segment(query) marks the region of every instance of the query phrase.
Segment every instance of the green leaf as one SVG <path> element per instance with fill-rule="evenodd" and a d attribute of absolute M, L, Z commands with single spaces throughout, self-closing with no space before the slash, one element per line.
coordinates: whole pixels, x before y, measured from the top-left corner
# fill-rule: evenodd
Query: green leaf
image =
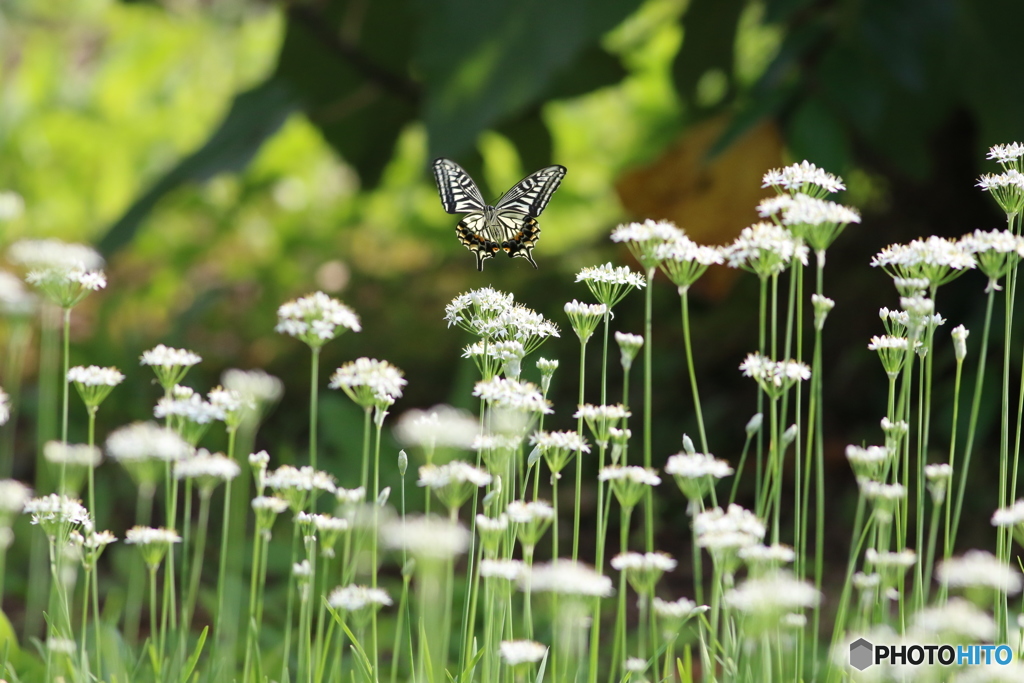
<path fill-rule="evenodd" d="M 557 77 L 569 72 L 580 56 L 592 48 L 600 36 L 620 22 L 638 3 L 634 0 L 612 0 L 593 6 L 583 3 L 555 2 L 548 0 L 441 0 L 432 4 L 424 19 L 416 59 L 426 87 L 423 114 L 429 134 L 431 156 L 459 156 L 474 145 L 479 133 L 527 110 L 555 86 Z"/>
<path fill-rule="evenodd" d="M 7 656 L 15 656 L 20 650 L 15 632 L 8 618 L 4 612 L 0 609 L 0 649 L 4 654 L 5 660 Z M 3 668 L 0 668 L 1 673 Z"/>
<path fill-rule="evenodd" d="M 260 85 L 237 96 L 219 127 L 202 147 L 179 163 L 133 203 L 126 213 L 111 226 L 98 245 L 99 251 L 108 256 L 129 243 L 145 219 L 164 195 L 188 181 L 204 181 L 220 173 L 241 170 L 249 163 L 265 140 L 275 133 L 297 106 L 295 97 L 281 80 L 272 78 Z"/>
<path fill-rule="evenodd" d="M 180 678 L 181 683 L 186 683 L 191 675 L 197 664 L 206 640 L 210 626 L 206 626 L 201 633 L 196 644 L 195 650 L 186 662 Z"/>
<path fill-rule="evenodd" d="M 690 103 L 694 100 L 699 81 L 709 70 L 721 70 L 728 79 L 727 101 L 732 90 L 736 32 L 740 16 L 747 3 L 742 0 L 695 0 L 689 5 L 683 19 L 685 34 L 683 44 L 673 63 L 673 77 L 678 93 Z"/>
<path fill-rule="evenodd" d="M 541 661 L 537 674 L 536 683 L 543 683 L 544 678 L 550 650 L 549 648 L 545 653 Z"/>

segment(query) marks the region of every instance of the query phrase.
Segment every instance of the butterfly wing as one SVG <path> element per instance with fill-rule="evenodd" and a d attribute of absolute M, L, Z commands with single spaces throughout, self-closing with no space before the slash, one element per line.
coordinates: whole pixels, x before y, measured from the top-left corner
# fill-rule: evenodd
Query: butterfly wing
<path fill-rule="evenodd" d="M 450 214 L 462 214 L 485 211 L 486 206 L 479 189 L 468 173 L 453 161 L 443 158 L 437 158 L 432 165 L 435 179 L 444 210 Z"/>
<path fill-rule="evenodd" d="M 531 174 L 522 180 L 505 193 L 496 203 L 495 208 L 498 212 L 511 211 L 535 218 L 544 210 L 566 173 L 566 168 L 559 165 L 553 165 L 541 169 Z"/>

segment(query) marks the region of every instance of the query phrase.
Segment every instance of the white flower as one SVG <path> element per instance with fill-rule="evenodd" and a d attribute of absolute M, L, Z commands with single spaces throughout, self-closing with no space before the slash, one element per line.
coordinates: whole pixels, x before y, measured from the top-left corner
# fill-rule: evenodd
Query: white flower
<path fill-rule="evenodd" d="M 707 606 L 697 606 L 695 602 L 687 598 L 683 597 L 671 602 L 655 597 L 652 602 L 652 608 L 659 617 L 674 619 L 685 619 L 708 610 Z"/>
<path fill-rule="evenodd" d="M 613 466 L 615 465 L 602 468 L 599 473 L 599 480 L 603 482 L 616 481 L 625 481 L 648 486 L 655 486 L 660 485 L 661 480 L 654 470 L 648 468 L 637 466 Z"/>
<path fill-rule="evenodd" d="M 275 331 L 298 338 L 312 347 L 319 347 L 334 338 L 347 329 L 357 332 L 361 331 L 360 319 L 349 307 L 321 292 L 317 292 L 281 305 L 278 310 L 278 321 Z"/>
<path fill-rule="evenodd" d="M 420 559 L 433 560 L 447 560 L 466 551 L 470 538 L 469 532 L 460 524 L 431 516 L 410 516 L 401 521 L 390 522 L 382 528 L 381 533 L 385 546 L 396 549 L 404 549 Z"/>
<path fill-rule="evenodd" d="M 51 652 L 67 655 L 74 655 L 77 649 L 77 645 L 74 639 L 58 637 L 49 637 L 46 642 L 47 649 Z"/>
<path fill-rule="evenodd" d="M 732 475 L 734 471 L 728 462 L 715 458 L 712 454 L 698 453 L 679 453 L 669 457 L 664 468 L 664 473 L 685 478 L 698 478 L 707 477 L 722 478 Z"/>
<path fill-rule="evenodd" d="M 532 383 L 528 382 L 498 377 L 494 377 L 488 380 L 482 380 L 476 383 L 473 391 L 473 395 L 496 406 L 516 411 L 531 412 L 549 414 L 553 412 L 550 403 L 545 399 L 537 386 Z"/>
<path fill-rule="evenodd" d="M 145 351 L 140 358 L 140 364 L 166 368 L 172 368 L 191 367 L 201 362 L 202 358 L 193 352 L 185 349 L 177 349 L 160 344 L 152 349 Z"/>
<path fill-rule="evenodd" d="M 625 242 L 636 259 L 649 271 L 657 267 L 659 260 L 657 253 L 658 248 L 662 243 L 677 240 L 685 234 L 671 222 L 663 221 L 654 221 L 649 219 L 641 223 L 632 223 L 620 225 L 613 230 L 611 240 L 615 242 Z"/>
<path fill-rule="evenodd" d="M 89 513 L 79 500 L 54 493 L 49 495 L 32 499 L 24 503 L 23 512 L 32 516 L 31 524 L 43 525 L 49 535 L 55 525 L 64 524 L 79 525 L 89 529 L 93 528 Z"/>
<path fill-rule="evenodd" d="M 466 462 L 455 460 L 440 466 L 429 464 L 420 467 L 419 472 L 420 478 L 418 482 L 418 486 L 436 489 L 452 485 L 469 484 L 478 487 L 488 486 L 492 480 L 492 476 L 486 472 L 473 466 Z"/>
<path fill-rule="evenodd" d="M 743 375 L 754 379 L 765 392 L 772 396 L 781 395 L 781 391 L 800 381 L 807 381 L 810 377 L 810 368 L 805 364 L 796 360 L 776 361 L 762 355 L 758 352 L 749 353 L 739 367 Z"/>
<path fill-rule="evenodd" d="M 635 673 L 643 673 L 647 668 L 647 660 L 639 657 L 630 657 L 624 662 L 623 666 L 625 671 Z"/>
<path fill-rule="evenodd" d="M 361 357 L 338 368 L 331 377 L 329 387 L 336 389 L 341 388 L 359 405 L 365 407 L 373 404 L 381 397 L 396 399 L 402 396 L 403 388 L 407 383 L 401 370 L 385 361 Z"/>
<path fill-rule="evenodd" d="M 204 400 L 200 394 L 192 392 L 188 387 L 183 387 L 175 386 L 175 392 L 170 396 L 161 397 L 154 408 L 154 417 L 161 419 L 172 417 L 180 418 L 198 425 L 205 425 L 217 420 L 225 420 L 226 414 L 222 408 Z"/>
<path fill-rule="evenodd" d="M 230 481 L 240 474 L 240 467 L 235 461 L 220 453 L 211 454 L 207 449 L 199 449 L 196 454 L 191 457 L 175 462 L 173 472 L 176 479 L 198 479 L 203 480 Z"/>
<path fill-rule="evenodd" d="M 767 615 L 792 612 L 801 609 L 814 607 L 821 601 L 821 594 L 813 585 L 795 578 L 787 572 L 781 571 L 771 575 L 749 579 L 736 588 L 726 592 L 724 596 L 724 604 L 747 614 Z"/>
<path fill-rule="evenodd" d="M 858 478 L 858 483 L 861 493 L 869 500 L 894 502 L 902 499 L 906 497 L 906 488 L 900 484 L 886 484 L 863 478 Z"/>
<path fill-rule="evenodd" d="M 354 584 L 348 586 L 335 588 L 328 597 L 328 604 L 335 609 L 348 612 L 357 612 L 369 607 L 377 608 L 383 606 L 390 606 L 394 603 L 385 590 L 378 588 L 371 588 Z"/>
<path fill-rule="evenodd" d="M 103 386 L 114 387 L 121 383 L 124 379 L 124 375 L 116 367 L 99 367 L 94 365 L 89 367 L 80 366 L 76 366 L 69 369 L 67 375 L 67 380 L 70 382 L 79 383 L 86 386 Z"/>
<path fill-rule="evenodd" d="M 486 287 L 465 293 L 459 295 L 446 306 L 444 320 L 448 322 L 448 326 L 458 325 L 476 334 L 476 323 L 482 320 L 489 320 L 495 318 L 513 305 L 514 298 L 512 294 L 501 292 L 490 287 Z"/>
<path fill-rule="evenodd" d="M 407 410 L 398 420 L 394 429 L 396 438 L 405 446 L 419 446 L 432 453 L 437 447 L 460 449 L 464 450 L 472 448 L 474 440 L 480 430 L 478 421 L 464 411 L 445 405 L 439 405 L 427 410 Z"/>
<path fill-rule="evenodd" d="M 617 554 L 611 561 L 611 566 L 618 571 L 649 571 L 666 572 L 673 571 L 677 565 L 677 561 L 667 554 L 662 552 L 639 553 L 635 551 Z"/>
<path fill-rule="evenodd" d="M 8 261 L 32 269 L 42 269 L 57 268 L 67 270 L 75 269 L 84 270 L 97 270 L 104 266 L 104 260 L 97 251 L 91 247 L 82 244 L 66 243 L 56 239 L 43 239 L 31 240 L 27 239 L 18 241 L 11 245 L 7 252 Z"/>
<path fill-rule="evenodd" d="M 353 489 L 346 489 L 339 486 L 335 492 L 336 499 L 340 504 L 347 505 L 353 505 L 363 502 L 365 498 L 365 488 L 361 486 Z"/>
<path fill-rule="evenodd" d="M 966 600 L 954 597 L 944 605 L 922 609 L 913 615 L 913 626 L 915 630 L 939 636 L 957 636 L 980 642 L 991 642 L 996 634 L 996 625 L 991 616 Z"/>
<path fill-rule="evenodd" d="M 771 169 L 763 175 L 762 188 L 773 187 L 784 189 L 791 192 L 807 192 L 815 195 L 820 191 L 827 193 L 835 193 L 846 189 L 841 178 L 825 171 L 805 160 L 799 163 L 782 168 Z"/>
<path fill-rule="evenodd" d="M 488 578 L 498 578 L 510 581 L 518 581 L 527 569 L 527 565 L 521 561 L 512 559 L 508 560 L 482 559 L 479 569 L 481 577 Z"/>
<path fill-rule="evenodd" d="M 535 521 L 544 520 L 549 520 L 554 518 L 554 511 L 550 504 L 542 500 L 537 500 L 528 502 L 516 500 L 509 503 L 506 510 L 508 519 L 515 523 L 522 524 L 529 524 Z"/>
<path fill-rule="evenodd" d="M 97 532 L 91 531 L 84 535 L 74 530 L 70 535 L 70 542 L 77 546 L 89 550 L 102 550 L 106 546 L 117 541 L 117 537 L 112 532 L 108 531 Z"/>
<path fill-rule="evenodd" d="M 44 458 L 51 463 L 87 467 L 97 467 L 101 461 L 101 452 L 99 448 L 85 444 L 66 444 L 59 441 L 49 441 L 44 446 Z"/>
<path fill-rule="evenodd" d="M 577 412 L 572 416 L 577 419 L 581 417 L 588 421 L 596 420 L 615 421 L 632 416 L 631 412 L 621 404 L 605 405 L 597 405 L 585 404 L 578 407 Z"/>
<path fill-rule="evenodd" d="M 521 436 L 517 434 L 478 434 L 474 439 L 471 446 L 471 450 L 478 451 L 495 451 L 500 450 L 509 451 L 513 451 L 519 448 L 523 440 Z"/>
<path fill-rule="evenodd" d="M 613 594 L 612 582 L 610 578 L 599 574 L 585 564 L 564 560 L 535 565 L 520 578 L 520 588 L 536 593 L 545 592 L 585 596 L 608 597 Z"/>
<path fill-rule="evenodd" d="M 786 269 L 794 259 L 807 265 L 808 247 L 800 242 L 786 229 L 773 223 L 759 222 L 742 230 L 740 235 L 731 243 L 723 247 L 722 251 L 729 267 L 749 270 L 762 277 L 780 273 Z"/>
<path fill-rule="evenodd" d="M 137 422 L 112 432 L 106 441 L 106 451 L 110 457 L 123 462 L 128 462 L 152 459 L 167 461 L 174 461 L 187 456 L 192 451 L 187 443 L 174 432 L 150 422 Z"/>
<path fill-rule="evenodd" d="M 278 515 L 288 509 L 289 505 L 287 501 L 281 498 L 274 496 L 259 496 L 251 500 L 251 505 L 255 512 L 266 510 Z"/>
<path fill-rule="evenodd" d="M 225 419 L 240 412 L 246 406 L 244 398 L 237 392 L 219 386 L 210 390 L 207 395 L 207 399 L 211 405 L 225 415 Z"/>
<path fill-rule="evenodd" d="M 9 515 L 20 514 L 32 496 L 32 489 L 17 480 L 9 479 L 2 479 L 0 482 L 0 526 L 6 526 L 3 522 L 4 518 Z"/>
<path fill-rule="evenodd" d="M 892 277 L 921 278 L 928 279 L 930 285 L 937 286 L 946 283 L 968 269 L 974 269 L 977 264 L 975 259 L 959 241 L 930 235 L 927 239 L 916 239 L 906 245 L 896 244 L 886 247 L 872 258 L 870 266 L 884 268 Z"/>
<path fill-rule="evenodd" d="M 574 431 L 559 431 L 555 432 L 539 431 L 533 433 L 530 438 L 530 443 L 539 447 L 542 452 L 550 450 L 580 451 L 584 453 L 590 453 L 591 449 L 584 438 Z"/>
<path fill-rule="evenodd" d="M 868 548 L 865 553 L 865 559 L 867 563 L 879 568 L 908 568 L 913 566 L 917 561 L 917 555 L 913 550 L 907 549 L 898 552 L 888 551 L 878 551 L 873 548 Z"/>
<path fill-rule="evenodd" d="M 308 559 L 305 559 L 300 562 L 292 564 L 292 575 L 300 579 L 308 579 L 312 573 L 312 566 Z"/>
<path fill-rule="evenodd" d="M 127 531 L 125 537 L 125 543 L 145 546 L 150 545 L 169 545 L 181 542 L 181 538 L 175 530 L 162 528 L 152 528 L 139 526 L 135 526 Z"/>
<path fill-rule="evenodd" d="M 6 315 L 15 316 L 28 316 L 35 310 L 37 303 L 37 297 L 24 287 L 22 280 L 16 276 L 6 271 L 0 270 L 0 312 Z"/>
<path fill-rule="evenodd" d="M 966 340 L 970 332 L 961 324 L 955 327 L 950 331 L 954 346 L 955 356 L 958 361 L 963 361 L 967 354 Z"/>
<path fill-rule="evenodd" d="M 271 375 L 260 369 L 247 370 L 233 369 L 227 369 L 222 373 L 221 380 L 224 387 L 235 392 L 245 400 L 259 404 L 272 404 L 277 402 L 283 394 L 283 384 L 280 379 Z"/>
<path fill-rule="evenodd" d="M 335 493 L 336 489 L 332 476 L 327 473 L 316 470 L 309 466 L 298 468 L 288 465 L 283 465 L 267 475 L 264 481 L 266 486 L 272 489 L 280 491 L 302 491 L 309 492 L 315 489 Z"/>
<path fill-rule="evenodd" d="M 1010 506 L 1005 508 L 998 509 L 993 515 L 991 519 L 991 524 L 998 527 L 1007 526 L 1014 526 L 1018 524 L 1024 523 L 1024 499 L 1020 499 Z"/>
<path fill-rule="evenodd" d="M 1024 147 L 1021 143 L 1013 142 L 1015 143 L 993 145 L 989 150 L 985 159 L 994 160 L 1001 164 L 1005 164 L 1015 162 L 1024 156 Z"/>
<path fill-rule="evenodd" d="M 791 547 L 780 544 L 775 544 L 768 546 L 758 544 L 747 546 L 739 550 L 739 557 L 749 563 L 785 564 L 795 561 L 795 552 Z"/>
<path fill-rule="evenodd" d="M 718 507 L 699 513 L 694 519 L 693 528 L 696 535 L 698 546 L 713 549 L 737 549 L 761 543 L 766 531 L 764 524 L 752 513 L 735 504 L 730 504 L 726 512 Z"/>
<path fill-rule="evenodd" d="M 942 583 L 952 587 L 975 588 L 988 588 L 1014 595 L 1020 592 L 1022 585 L 1022 576 L 1021 571 L 1002 562 L 990 553 L 979 550 L 970 550 L 961 557 L 948 560 L 939 564 L 937 571 L 938 580 Z"/>
<path fill-rule="evenodd" d="M 585 282 L 604 283 L 616 285 L 627 285 L 638 289 L 646 286 L 646 279 L 642 274 L 634 272 L 626 266 L 615 267 L 610 262 L 599 266 L 582 268 L 576 277 L 576 283 Z"/>
<path fill-rule="evenodd" d="M 783 224 L 788 226 L 805 225 L 815 226 L 828 223 L 837 224 L 860 223 L 861 219 L 859 214 L 851 208 L 829 201 L 815 198 L 805 195 L 796 195 L 783 212 Z"/>
<path fill-rule="evenodd" d="M 545 657 L 548 648 L 544 644 L 529 640 L 517 640 L 515 641 L 502 641 L 499 648 L 501 657 L 503 658 L 508 666 L 515 667 L 521 664 L 538 662 Z"/>

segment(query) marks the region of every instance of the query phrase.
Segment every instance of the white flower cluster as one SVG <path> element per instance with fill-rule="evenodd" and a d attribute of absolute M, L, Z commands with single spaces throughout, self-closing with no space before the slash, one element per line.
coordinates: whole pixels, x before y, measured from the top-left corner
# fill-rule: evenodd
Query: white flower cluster
<path fill-rule="evenodd" d="M 602 468 L 599 473 L 599 481 L 606 482 L 623 481 L 641 485 L 652 486 L 656 486 L 661 484 L 661 479 L 654 470 L 639 466 L 621 466 L 613 465 Z"/>
<path fill-rule="evenodd" d="M 917 554 L 912 550 L 908 549 L 904 549 L 900 551 L 879 551 L 873 548 L 870 548 L 865 551 L 865 559 L 867 563 L 878 568 L 888 568 L 905 569 L 913 566 L 917 561 Z"/>
<path fill-rule="evenodd" d="M 361 389 L 371 393 L 374 399 L 386 398 L 395 399 L 402 397 L 403 388 L 407 383 L 401 370 L 385 361 L 361 357 L 338 368 L 331 377 L 329 386 L 336 389 L 341 388 L 351 395 Z"/>
<path fill-rule="evenodd" d="M 80 500 L 69 498 L 63 495 L 55 493 L 31 499 L 24 503 L 23 512 L 32 516 L 31 523 L 35 525 L 64 524 L 79 525 L 91 531 L 92 523 L 88 510 L 82 505 Z"/>
<path fill-rule="evenodd" d="M 150 545 L 168 545 L 181 542 L 181 537 L 175 530 L 163 528 L 152 528 L 139 526 L 135 526 L 126 532 L 125 543 L 145 546 Z"/>
<path fill-rule="evenodd" d="M 55 239 L 27 239 L 14 242 L 7 251 L 7 257 L 10 262 L 30 269 L 97 270 L 104 266 L 104 260 L 96 250 L 86 245 L 65 242 Z"/>
<path fill-rule="evenodd" d="M 957 240 L 935 236 L 931 236 L 925 239 L 916 239 L 907 244 L 894 244 L 884 248 L 871 259 L 870 266 L 881 267 L 895 277 L 914 278 L 926 278 L 932 286 L 943 284 L 960 273 L 975 268 L 977 264 L 973 255 Z"/>
<path fill-rule="evenodd" d="M 990 642 L 996 637 L 996 624 L 992 617 L 967 600 L 955 597 L 942 605 L 922 609 L 914 614 L 912 623 L 914 631 L 941 636 L 957 636 L 976 642 Z"/>
<path fill-rule="evenodd" d="M 283 465 L 265 476 L 264 482 L 267 487 L 280 491 L 311 491 L 315 489 L 335 493 L 336 489 L 332 476 L 326 472 L 315 470 L 309 466 L 299 468 L 289 465 Z"/>
<path fill-rule="evenodd" d="M 731 475 L 734 471 L 729 463 L 710 454 L 700 453 L 679 453 L 669 457 L 664 468 L 664 473 L 689 479 L 693 479 L 706 477 L 723 478 Z"/>
<path fill-rule="evenodd" d="M 101 452 L 99 448 L 85 444 L 68 444 L 58 441 L 50 441 L 44 444 L 43 454 L 45 459 L 51 463 L 85 467 L 97 467 L 101 461 Z"/>
<path fill-rule="evenodd" d="M 479 422 L 466 412 L 446 405 L 439 405 L 427 410 L 414 409 L 403 413 L 396 423 L 394 430 L 396 438 L 404 445 L 422 447 L 432 452 L 437 447 L 445 448 L 468 449 L 472 448 L 474 440 L 479 433 Z"/>
<path fill-rule="evenodd" d="M 828 193 L 835 193 L 846 189 L 841 178 L 825 171 L 814 164 L 805 160 L 799 163 L 782 168 L 772 169 L 765 173 L 762 180 L 762 188 L 773 187 L 792 192 L 806 192 L 814 190 L 811 185 Z"/>
<path fill-rule="evenodd" d="M 605 421 L 614 422 L 631 416 L 629 409 L 620 404 L 600 405 L 584 404 L 579 407 L 573 417 L 578 419 L 582 418 L 588 421 Z"/>
<path fill-rule="evenodd" d="M 6 517 L 22 513 L 25 506 L 32 497 L 32 492 L 31 488 L 16 480 L 10 479 L 0 479 L 0 525 L 2 525 Z"/>
<path fill-rule="evenodd" d="M 617 226 L 611 234 L 611 240 L 615 242 L 666 242 L 675 240 L 683 236 L 682 231 L 669 221 L 656 221 L 648 219 L 641 223 L 635 222 Z"/>
<path fill-rule="evenodd" d="M 788 387 L 799 381 L 809 380 L 811 372 L 809 367 L 805 364 L 796 360 L 776 361 L 761 355 L 759 352 L 749 353 L 739 367 L 744 376 L 753 378 L 768 392 L 770 388 L 779 389 Z"/>
<path fill-rule="evenodd" d="M 683 597 L 673 601 L 667 601 L 655 596 L 652 602 L 652 608 L 659 617 L 673 619 L 687 619 L 698 614 L 708 611 L 709 606 L 697 606 L 695 602 L 687 598 Z"/>
<path fill-rule="evenodd" d="M 328 604 L 334 609 L 349 612 L 358 612 L 368 608 L 378 608 L 384 606 L 390 606 L 394 603 L 386 591 L 380 588 L 372 588 L 353 584 L 348 586 L 340 587 L 333 590 L 328 597 Z"/>
<path fill-rule="evenodd" d="M 6 271 L 0 271 L 0 312 L 6 315 L 17 316 L 25 316 L 31 314 L 35 309 L 37 302 L 36 296 L 25 288 L 21 279 Z"/>
<path fill-rule="evenodd" d="M 509 581 L 518 581 L 528 569 L 527 565 L 523 561 L 512 559 L 508 560 L 498 559 L 483 559 L 480 564 L 480 576 L 486 578 L 497 578 Z"/>
<path fill-rule="evenodd" d="M 446 306 L 444 319 L 449 327 L 456 325 L 490 342 L 501 341 L 519 341 L 523 346 L 525 354 L 533 353 L 548 337 L 559 337 L 559 327 L 535 311 L 514 301 L 513 295 L 486 287 L 458 295 Z"/>
<path fill-rule="evenodd" d="M 199 449 L 196 454 L 188 458 L 175 462 L 173 472 L 176 479 L 204 479 L 224 481 L 229 481 L 241 474 L 240 466 L 233 460 L 220 453 L 211 454 L 207 449 Z"/>
<path fill-rule="evenodd" d="M 8 221 L 20 217 L 24 211 L 24 199 L 18 193 L 11 191 L 0 191 L 0 221 Z"/>
<path fill-rule="evenodd" d="M 1014 143 L 993 145 L 989 150 L 985 159 L 994 160 L 1003 165 L 1010 164 L 1016 162 L 1024 156 L 1024 145 L 1015 141 Z"/>
<path fill-rule="evenodd" d="M 474 385 L 473 395 L 496 406 L 512 410 L 536 413 L 551 414 L 553 410 L 549 402 L 545 399 L 537 386 L 530 382 L 494 377 L 488 380 L 481 380 Z"/>
<path fill-rule="evenodd" d="M 538 521 L 550 520 L 554 518 L 554 511 L 550 504 L 543 500 L 527 501 L 509 501 L 506 511 L 508 517 L 513 523 L 524 524 L 528 524 Z"/>
<path fill-rule="evenodd" d="M 489 485 L 492 480 L 492 476 L 486 472 L 466 462 L 456 460 L 440 465 L 428 464 L 420 467 L 418 486 L 436 489 L 452 485 L 466 484 L 467 483 L 477 487 L 483 487 Z"/>
<path fill-rule="evenodd" d="M 937 575 L 940 582 L 953 588 L 987 588 L 1013 595 L 1021 591 L 1024 576 L 1019 569 L 1014 568 L 987 552 L 979 550 L 970 550 L 960 557 L 950 559 L 940 563 L 937 570 Z"/>
<path fill-rule="evenodd" d="M 766 533 L 765 525 L 751 512 L 738 505 L 732 504 L 725 510 L 719 507 L 699 513 L 694 519 L 693 528 L 696 535 L 698 546 L 713 549 L 738 549 L 749 546 L 760 544 Z"/>
<path fill-rule="evenodd" d="M 185 457 L 191 453 L 189 445 L 174 432 L 151 422 L 139 422 L 121 428 L 111 433 L 106 442 L 107 453 L 114 459 L 124 462 L 135 462 L 150 459 L 166 461 L 174 461 Z"/>
<path fill-rule="evenodd" d="M 523 664 L 539 662 L 546 655 L 548 647 L 535 641 L 527 640 L 517 640 L 515 641 L 501 641 L 499 648 L 500 654 L 508 666 L 515 667 Z"/>
<path fill-rule="evenodd" d="M 555 432 L 537 431 L 530 436 L 530 443 L 537 446 L 543 452 L 556 449 L 575 452 L 579 451 L 590 454 L 591 450 L 585 439 L 575 431 L 559 431 Z"/>
<path fill-rule="evenodd" d="M 725 263 L 721 247 L 702 245 L 698 244 L 684 234 L 659 245 L 656 252 L 659 259 L 663 261 L 673 261 L 683 263 L 694 263 L 704 266 Z"/>
<path fill-rule="evenodd" d="M 105 386 L 114 387 L 121 383 L 124 379 L 124 375 L 116 367 L 100 367 L 93 365 L 88 367 L 80 366 L 76 366 L 69 369 L 67 375 L 67 381 L 77 383 L 87 386 Z"/>
<path fill-rule="evenodd" d="M 770 615 L 815 607 L 821 600 L 821 593 L 809 583 L 797 579 L 787 572 L 780 572 L 771 575 L 749 579 L 736 588 L 726 592 L 724 598 L 725 604 L 746 614 L 757 615 Z"/>
<path fill-rule="evenodd" d="M 626 266 L 615 267 L 610 262 L 603 265 L 583 268 L 576 276 L 576 282 L 598 283 L 616 285 L 625 285 L 638 289 L 646 286 L 646 279 L 642 274 L 634 272 Z"/>
<path fill-rule="evenodd" d="M 520 589 L 537 593 L 548 592 L 569 595 L 608 597 L 613 594 L 612 582 L 610 578 L 599 574 L 585 564 L 564 560 L 558 560 L 534 566 L 520 578 Z"/>
<path fill-rule="evenodd" d="M 468 547 L 470 536 L 468 531 L 459 523 L 432 516 L 409 516 L 400 521 L 394 521 L 384 525 L 380 531 L 385 546 L 395 549 L 404 549 L 421 560 L 446 560 L 465 552 Z"/>
<path fill-rule="evenodd" d="M 773 223 L 759 222 L 742 230 L 740 235 L 731 243 L 721 249 L 729 267 L 749 270 L 761 276 L 773 275 L 783 272 L 793 260 L 799 260 L 802 264 L 807 265 L 808 259 L 808 247 L 800 242 L 786 229 Z"/>
<path fill-rule="evenodd" d="M 998 509 L 993 515 L 991 519 L 991 524 L 998 527 L 1007 526 L 1014 526 L 1018 524 L 1024 523 L 1024 499 L 1015 501 L 1015 503 L 1008 507 Z"/>
<path fill-rule="evenodd" d="M 361 325 L 358 316 L 346 305 L 320 291 L 283 304 L 278 308 L 278 322 L 274 331 L 299 338 L 311 346 L 318 347 L 329 341 L 345 330 L 361 331 Z"/>
<path fill-rule="evenodd" d="M 222 373 L 221 380 L 224 387 L 236 393 L 245 400 L 268 404 L 275 403 L 280 399 L 283 393 L 283 384 L 280 379 L 271 375 L 260 369 L 245 370 L 235 369 L 227 369 Z"/>
<path fill-rule="evenodd" d="M 202 358 L 190 350 L 168 347 L 160 343 L 152 349 L 145 351 L 140 358 L 140 364 L 144 365 L 167 368 L 191 367 L 201 362 Z"/>
<path fill-rule="evenodd" d="M 180 418 L 199 425 L 204 425 L 217 420 L 223 421 L 226 416 L 224 409 L 210 402 L 203 400 L 202 396 L 187 386 L 175 385 L 171 395 L 161 397 L 154 408 L 154 417 L 161 419 L 172 417 Z"/>
<path fill-rule="evenodd" d="M 676 568 L 678 562 L 664 552 L 651 552 L 645 553 L 627 552 L 616 555 L 611 561 L 611 566 L 618 571 L 639 571 L 644 572 L 648 571 L 669 572 Z"/>

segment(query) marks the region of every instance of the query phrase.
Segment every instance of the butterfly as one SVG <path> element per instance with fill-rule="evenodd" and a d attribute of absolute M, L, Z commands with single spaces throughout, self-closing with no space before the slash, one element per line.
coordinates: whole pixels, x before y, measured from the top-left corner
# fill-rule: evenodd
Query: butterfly
<path fill-rule="evenodd" d="M 466 214 L 455 229 L 460 242 L 475 255 L 478 272 L 482 271 L 484 261 L 502 250 L 512 257 L 523 257 L 537 269 L 532 253 L 540 232 L 536 218 L 544 210 L 566 173 L 566 168 L 559 165 L 548 166 L 529 175 L 506 192 L 493 206 L 486 204 L 477 185 L 465 170 L 449 159 L 440 158 L 433 161 L 433 171 L 444 210 L 450 214 Z"/>

